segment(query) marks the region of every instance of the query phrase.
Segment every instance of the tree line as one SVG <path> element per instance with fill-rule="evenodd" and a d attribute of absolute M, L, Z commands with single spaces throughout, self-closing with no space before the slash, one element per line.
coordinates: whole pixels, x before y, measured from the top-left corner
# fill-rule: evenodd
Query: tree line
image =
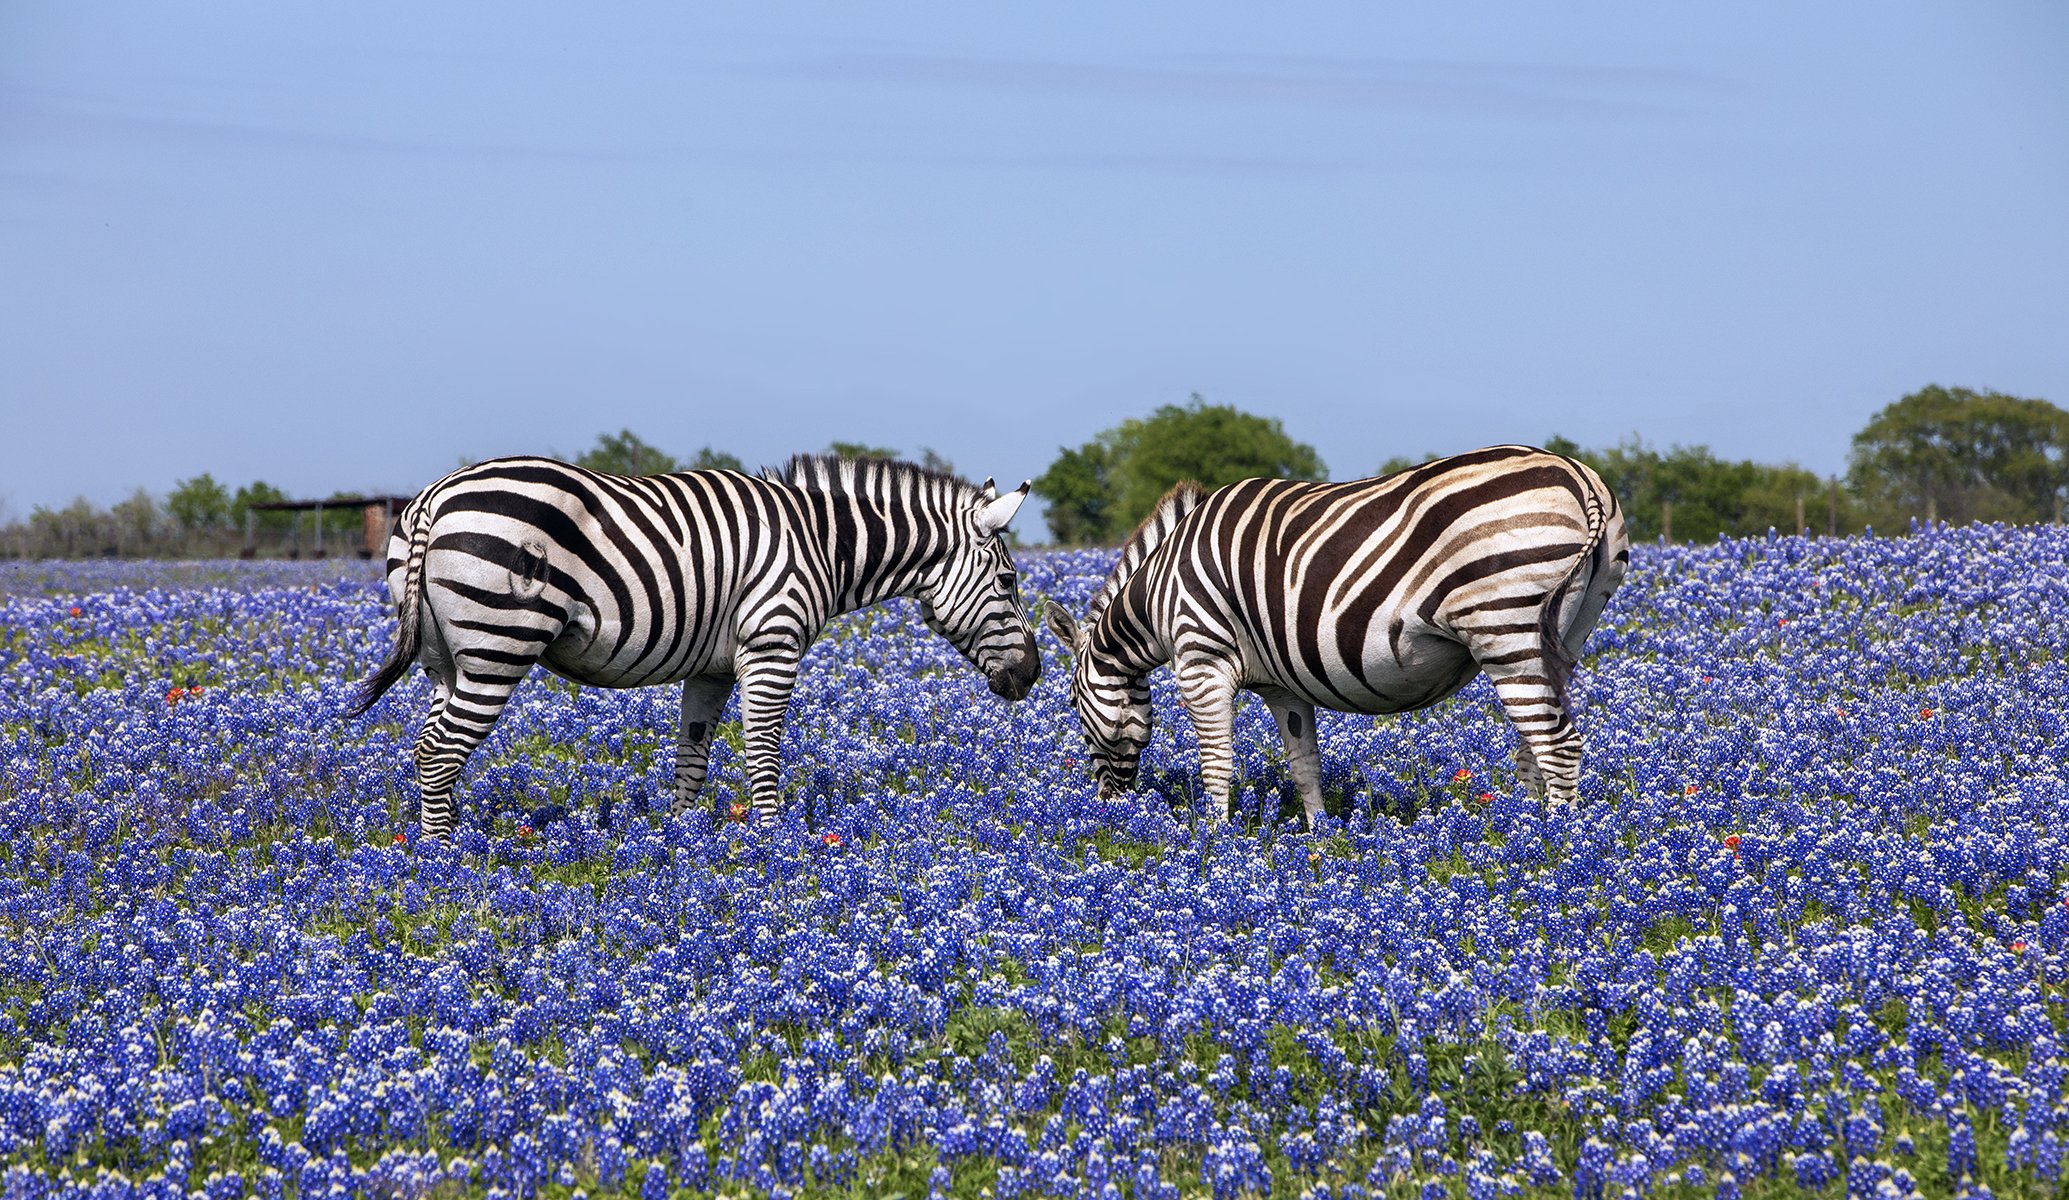
<path fill-rule="evenodd" d="M 1796 464 L 1724 459 L 1702 446 L 1654 447 L 1636 435 L 1610 447 L 1586 447 L 1553 432 L 1543 445 L 1590 464 L 1619 495 L 1633 540 L 1703 541 L 1775 531 L 1816 533 L 1901 532 L 1915 521 L 2059 521 L 2069 486 L 2069 413 L 2044 400 L 1932 384 L 1883 408 L 1853 437 L 1845 476 L 1822 477 Z M 1049 537 L 1058 545 L 1112 545 L 1126 536 L 1174 482 L 1190 478 L 1210 488 L 1254 476 L 1326 479 L 1330 473 L 1315 447 L 1293 439 L 1278 421 L 1193 397 L 1123 421 L 1076 447 L 1062 447 L 1032 489 L 1047 502 Z M 178 482 L 162 501 L 143 489 L 105 510 L 80 497 L 59 510 L 38 506 L 24 519 L 0 527 L 0 557 L 187 556 L 235 554 L 244 542 L 248 518 L 273 554 L 314 532 L 312 515 L 251 510 L 289 497 L 262 479 L 231 490 L 205 473 Z M 622 428 L 572 460 L 596 471 L 640 475 L 695 469 L 744 469 L 740 458 L 708 445 L 680 458 Z M 325 511 L 323 533 L 341 546 L 356 546 L 364 518 L 355 508 Z M 846 456 L 902 457 L 897 448 L 836 440 L 826 451 Z M 1393 457 L 1374 465 L 1382 475 L 1437 456 Z M 923 446 L 917 462 L 953 474 L 953 463 Z"/>
<path fill-rule="evenodd" d="M 1842 534 L 1905 531 L 1912 521 L 2059 521 L 2069 485 L 2069 413 L 2044 400 L 1932 385 L 1885 406 L 1853 437 L 1846 476 L 1821 477 L 1793 462 L 1771 463 L 1720 458 L 1704 445 L 1656 448 L 1635 435 L 1613 446 L 1590 448 L 1554 433 L 1542 445 L 1591 465 L 1619 496 L 1633 540 L 1705 541 L 1769 531 Z M 1289 437 L 1279 421 L 1208 403 L 1196 393 L 1187 405 L 1164 405 L 1146 417 L 1126 420 L 1077 447 L 1063 447 L 1033 489 L 1047 501 L 1050 537 L 1062 545 L 1111 545 L 1124 539 L 1170 485 L 1188 477 L 1210 488 L 1255 476 L 1326 479 L 1329 475 L 1315 447 Z M 1374 472 L 1383 476 L 1438 456 L 1385 459 Z"/>
<path fill-rule="evenodd" d="M 102 509 L 81 496 L 59 509 L 37 505 L 25 518 L 0 525 L 0 558 L 161 557 L 224 557 L 241 553 L 250 537 L 257 552 L 268 557 L 315 551 L 319 519 L 323 542 L 332 553 L 354 554 L 363 543 L 364 512 L 356 506 L 329 507 L 320 514 L 253 510 L 292 499 L 282 489 L 261 479 L 232 490 L 206 472 L 178 481 L 162 499 L 139 487 L 123 501 Z M 629 429 L 599 435 L 593 447 L 570 460 L 593 470 L 617 474 L 648 475 L 698 469 L 746 469 L 739 457 L 708 445 L 680 458 L 642 439 Z M 852 457 L 901 458 L 899 448 L 835 440 L 826 452 Z M 932 469 L 953 473 L 953 464 L 926 446 L 915 460 Z M 359 494 L 335 490 L 324 499 L 341 501 Z"/>

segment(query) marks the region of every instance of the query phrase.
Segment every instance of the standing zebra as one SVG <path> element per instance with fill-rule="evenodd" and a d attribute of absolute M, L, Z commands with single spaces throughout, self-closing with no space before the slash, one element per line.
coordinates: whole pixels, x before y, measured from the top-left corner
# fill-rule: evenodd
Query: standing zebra
<path fill-rule="evenodd" d="M 495 724 L 517 683 L 535 663 L 576 682 L 613 687 L 683 683 L 672 811 L 685 811 L 704 784 L 713 732 L 728 696 L 738 683 L 754 816 L 763 824 L 777 815 L 780 735 L 801 656 L 831 617 L 890 597 L 917 597 L 924 620 L 987 676 L 992 691 L 1010 701 L 1024 697 L 1039 675 L 1039 657 L 1019 603 L 1015 568 L 1000 534 L 1027 496 L 1028 484 L 1002 496 L 944 473 L 886 460 L 798 456 L 781 472 L 696 471 L 646 477 L 610 476 L 546 458 L 502 458 L 463 468 L 434 483 L 404 509 L 390 543 L 387 584 L 398 611 L 399 633 L 389 660 L 360 688 L 353 714 L 362 714 L 417 661 L 434 680 L 433 703 L 415 745 L 422 836 L 443 839 L 451 830 L 453 792 L 465 760 Z"/>
<path fill-rule="evenodd" d="M 1447 697 L 1485 670 L 1518 734 L 1517 773 L 1531 790 L 1561 805 L 1574 800 L 1582 741 L 1570 722 L 1565 686 L 1583 643 L 1625 573 L 1629 551 L 1617 500 L 1593 470 L 1568 458 L 1525 446 L 1498 446 L 1436 461 L 1381 478 L 1334 484 L 1274 479 L 1249 479 L 1207 494 L 1190 482 L 1169 491 L 1130 539 L 1081 623 L 1049 604 L 1049 627 L 1075 656 L 1070 689 L 1103 793 L 1131 788 L 1151 725 L 1147 673 L 1170 661 L 1198 739 L 1204 788 L 1216 822 L 1225 820 L 1233 761 L 1233 700 L 1239 687 L 1259 693 L 1276 719 L 1311 829 L 1323 812 L 1314 708 L 1381 714 L 1424 707 Z"/>

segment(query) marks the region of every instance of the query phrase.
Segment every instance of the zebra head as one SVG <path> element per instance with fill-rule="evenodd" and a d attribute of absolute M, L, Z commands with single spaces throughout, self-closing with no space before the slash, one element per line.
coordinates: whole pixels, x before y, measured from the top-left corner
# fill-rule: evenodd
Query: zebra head
<path fill-rule="evenodd" d="M 1001 534 L 1027 496 L 1030 483 L 999 497 L 989 479 L 977 495 L 983 503 L 969 511 L 960 533 L 937 569 L 915 591 L 925 624 L 951 644 L 986 677 L 991 691 L 1012 702 L 1026 696 L 1040 676 L 1040 657 L 1019 601 L 1016 569 Z"/>
<path fill-rule="evenodd" d="M 1141 754 L 1152 731 L 1150 693 L 1146 675 L 1131 675 L 1092 648 L 1091 620 L 1077 623 L 1054 601 L 1046 605 L 1047 625 L 1073 659 L 1069 691 L 1089 752 L 1093 775 L 1102 798 L 1134 789 Z"/>

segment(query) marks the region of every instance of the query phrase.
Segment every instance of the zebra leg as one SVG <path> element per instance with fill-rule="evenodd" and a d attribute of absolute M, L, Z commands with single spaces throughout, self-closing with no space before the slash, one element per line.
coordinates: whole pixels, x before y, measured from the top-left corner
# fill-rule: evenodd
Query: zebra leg
<path fill-rule="evenodd" d="M 1232 676 L 1218 663 L 1211 660 L 1194 660 L 1176 668 L 1181 697 L 1194 729 L 1200 757 L 1202 785 L 1211 826 L 1218 827 L 1227 824 L 1233 766 L 1233 707 L 1236 690 Z"/>
<path fill-rule="evenodd" d="M 692 806 L 705 783 L 713 735 L 724 706 L 733 688 L 733 680 L 720 677 L 698 677 L 684 680 L 681 701 L 681 720 L 679 725 L 671 815 L 680 816 Z"/>
<path fill-rule="evenodd" d="M 512 664 L 492 663 L 486 671 L 466 663 L 465 651 L 450 693 L 435 703 L 416 744 L 415 757 L 420 793 L 419 828 L 422 841 L 448 841 L 454 824 L 453 805 L 456 784 L 467 759 L 492 729 L 529 664 L 509 674 Z"/>
<path fill-rule="evenodd" d="M 788 649 L 778 652 L 762 651 L 740 664 L 738 672 L 746 764 L 749 777 L 754 821 L 759 826 L 772 826 L 778 817 L 781 745 L 788 703 L 796 682 L 797 652 Z"/>
<path fill-rule="evenodd" d="M 1320 760 L 1313 705 L 1288 694 L 1276 693 L 1264 697 L 1276 721 L 1289 761 L 1289 767 L 1304 806 L 1307 830 L 1314 832 L 1325 813 L 1320 777 Z"/>
<path fill-rule="evenodd" d="M 1509 720 L 1525 744 L 1517 753 L 1520 776 L 1526 754 L 1540 777 L 1543 793 L 1554 811 L 1575 802 L 1582 741 L 1566 710 L 1561 667 L 1537 657 L 1510 663 L 1491 664 L 1485 667 Z"/>
<path fill-rule="evenodd" d="M 1530 795 L 1542 799 L 1546 795 L 1544 777 L 1531 750 L 1529 739 L 1519 738 L 1514 757 L 1517 779 Z"/>
<path fill-rule="evenodd" d="M 430 707 L 413 746 L 413 761 L 421 763 L 438 728 L 443 709 L 451 692 L 451 683 L 435 679 Z"/>

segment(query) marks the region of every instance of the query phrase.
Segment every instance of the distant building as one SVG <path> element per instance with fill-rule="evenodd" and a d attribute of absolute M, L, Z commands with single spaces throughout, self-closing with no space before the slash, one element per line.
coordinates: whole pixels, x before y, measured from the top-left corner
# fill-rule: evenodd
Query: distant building
<path fill-rule="evenodd" d="M 297 513 L 288 558 L 303 557 L 302 541 L 303 513 L 312 513 L 313 541 L 308 557 L 326 558 L 323 517 L 325 510 L 360 508 L 363 514 L 363 544 L 356 549 L 360 558 L 373 558 L 385 555 L 387 537 L 394 524 L 396 514 L 413 498 L 408 496 L 349 496 L 320 500 L 251 504 L 246 511 L 245 539 L 239 557 L 252 559 L 257 553 L 257 530 L 256 513 L 263 511 Z"/>

